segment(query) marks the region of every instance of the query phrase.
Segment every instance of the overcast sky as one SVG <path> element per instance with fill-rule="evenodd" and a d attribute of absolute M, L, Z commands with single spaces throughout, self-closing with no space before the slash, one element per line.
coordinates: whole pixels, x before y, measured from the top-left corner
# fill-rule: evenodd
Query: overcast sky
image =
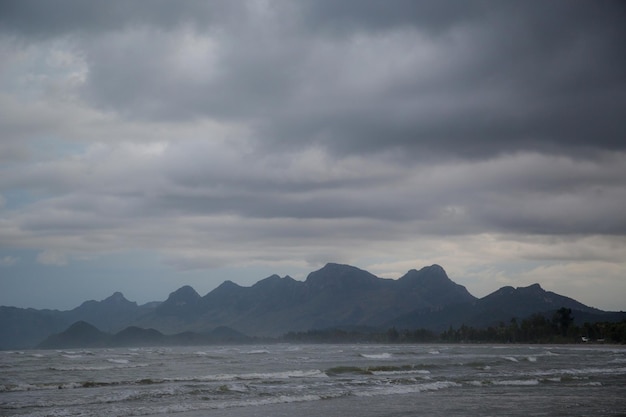
<path fill-rule="evenodd" d="M 626 311 L 626 4 L 621 1 L 252 1 L 60 1 L 3 0 L 0 4 L 0 305 L 69 309 L 88 299 L 100 300 L 119 290 L 138 303 L 161 299 L 187 283 L 203 295 L 227 279 L 246 286 L 274 273 L 300 279 L 329 262 L 348 263 L 389 279 L 438 262 L 452 279 L 480 298 L 505 285 L 524 286 L 537 282 L 545 288 L 602 309 Z"/>

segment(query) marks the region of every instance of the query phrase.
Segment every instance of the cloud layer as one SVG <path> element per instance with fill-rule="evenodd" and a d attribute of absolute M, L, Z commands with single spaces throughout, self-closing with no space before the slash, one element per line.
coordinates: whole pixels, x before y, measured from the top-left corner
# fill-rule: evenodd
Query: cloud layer
<path fill-rule="evenodd" d="M 19 285 L 17 277 L 27 262 L 17 252 L 36 251 L 32 261 L 55 268 L 113 253 L 155 252 L 171 270 L 172 281 L 163 284 L 163 292 L 174 290 L 181 278 L 176 271 L 251 266 L 309 269 L 329 261 L 355 263 L 385 276 L 396 276 L 409 269 L 438 261 L 477 296 L 507 284 L 520 285 L 538 281 L 549 288 L 604 308 L 621 308 L 619 294 L 625 294 L 626 204 L 626 78 L 626 59 L 618 46 L 626 44 L 625 7 L 619 2 L 554 1 L 546 4 L 507 2 L 387 2 L 281 1 L 152 3 L 51 1 L 4 1 L 0 9 L 0 268 L 8 272 L 1 285 L 10 293 Z"/>

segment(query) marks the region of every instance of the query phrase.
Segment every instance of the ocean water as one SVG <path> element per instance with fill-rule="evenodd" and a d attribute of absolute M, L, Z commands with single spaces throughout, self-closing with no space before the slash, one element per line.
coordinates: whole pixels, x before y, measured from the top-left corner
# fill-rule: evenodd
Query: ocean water
<path fill-rule="evenodd" d="M 626 347 L 603 345 L 530 346 L 525 345 L 298 345 L 279 344 L 262 346 L 224 346 L 26 351 L 0 352 L 0 416 L 224 416 L 231 417 L 254 416 L 505 416 L 626 416 Z"/>

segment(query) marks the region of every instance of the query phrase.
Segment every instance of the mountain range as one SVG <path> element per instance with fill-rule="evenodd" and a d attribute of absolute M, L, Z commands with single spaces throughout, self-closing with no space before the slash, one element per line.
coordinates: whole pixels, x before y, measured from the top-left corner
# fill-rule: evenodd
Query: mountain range
<path fill-rule="evenodd" d="M 626 318 L 626 313 L 602 311 L 585 305 L 573 299 L 542 289 L 538 283 L 527 287 L 504 287 L 482 298 L 476 298 L 463 286 L 452 281 L 441 266 L 435 265 L 409 271 L 399 279 L 384 279 L 353 266 L 330 263 L 309 274 L 305 281 L 298 281 L 288 276 L 272 275 L 247 288 L 227 280 L 203 297 L 190 286 L 184 286 L 171 293 L 165 301 L 139 305 L 128 300 L 119 291 L 101 301 L 87 301 L 69 311 L 26 309 L 0 306 L 0 349 L 32 348 L 53 334 L 71 330 L 71 325 L 80 321 L 83 330 L 88 326 L 94 326 L 103 333 L 95 338 L 97 344 L 114 345 L 125 337 L 151 330 L 152 336 L 163 341 L 170 335 L 191 334 L 209 335 L 217 329 L 227 328 L 238 334 L 261 337 L 276 337 L 291 331 L 303 331 L 336 327 L 383 329 L 391 327 L 411 329 L 423 328 L 435 331 L 465 325 L 484 327 L 517 318 L 523 319 L 533 314 L 550 314 L 562 307 L 571 309 L 575 322 L 617 321 Z M 171 337 L 166 343 L 176 343 L 177 338 Z"/>

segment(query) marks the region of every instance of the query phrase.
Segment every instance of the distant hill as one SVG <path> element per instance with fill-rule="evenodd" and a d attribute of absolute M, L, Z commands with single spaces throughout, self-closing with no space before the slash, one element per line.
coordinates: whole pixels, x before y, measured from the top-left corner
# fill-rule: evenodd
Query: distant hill
<path fill-rule="evenodd" d="M 51 335 L 38 345 L 39 348 L 88 348 L 103 347 L 107 345 L 110 338 L 108 334 L 101 331 L 94 326 L 84 321 L 78 321 L 62 332 L 60 333 Z"/>
<path fill-rule="evenodd" d="M 252 339 L 232 329 L 221 327 L 207 333 L 201 333 L 185 332 L 167 336 L 155 329 L 145 329 L 133 326 L 128 327 L 115 334 L 104 333 L 94 326 L 84 321 L 80 321 L 73 324 L 63 332 L 51 335 L 38 345 L 37 348 L 46 349 L 86 348 L 109 347 L 125 347 L 183 345 L 196 345 L 238 343 L 247 343 Z"/>
<path fill-rule="evenodd" d="M 108 343 L 176 343 L 200 343 L 210 339 L 204 339 L 212 332 L 222 329 L 222 340 L 226 342 L 241 340 L 241 334 L 271 338 L 292 331 L 331 328 L 359 328 L 382 329 L 391 327 L 411 329 L 420 328 L 439 331 L 464 324 L 476 327 L 489 326 L 515 318 L 524 318 L 536 313 L 549 315 L 561 307 L 572 308 L 574 321 L 614 321 L 626 318 L 626 313 L 606 312 L 592 308 L 570 298 L 543 290 L 539 284 L 518 288 L 504 287 L 481 299 L 472 296 L 466 288 L 452 281 L 441 266 L 435 265 L 409 271 L 398 280 L 384 279 L 353 266 L 330 263 L 318 270 L 311 272 L 303 282 L 287 276 L 272 275 L 246 288 L 227 280 L 203 297 L 190 286 L 184 286 L 171 293 L 165 301 L 139 305 L 128 300 L 119 292 L 101 301 L 88 301 L 69 311 L 23 309 L 0 306 L 0 348 L 7 349 L 32 347 L 53 334 L 59 334 L 76 322 L 87 322 L 109 335 Z"/>

